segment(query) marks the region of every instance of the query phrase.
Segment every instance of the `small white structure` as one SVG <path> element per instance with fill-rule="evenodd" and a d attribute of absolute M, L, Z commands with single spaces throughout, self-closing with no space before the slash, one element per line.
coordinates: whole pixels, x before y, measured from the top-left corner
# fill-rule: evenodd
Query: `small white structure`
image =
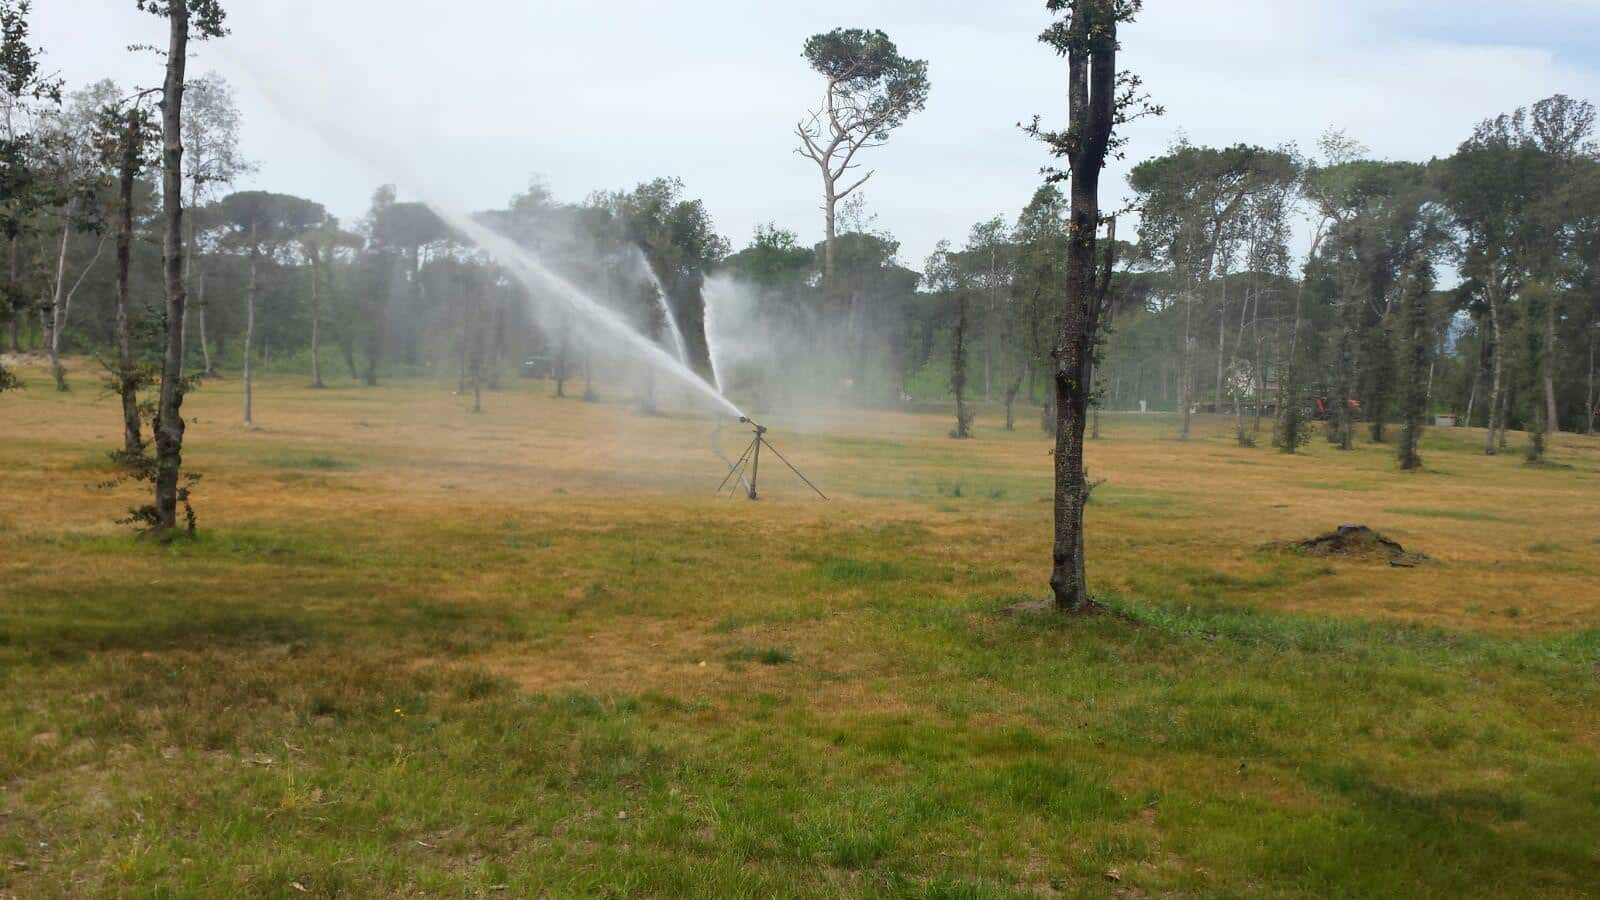
<path fill-rule="evenodd" d="M 1434 415 L 1434 425 L 1441 427 L 1454 427 L 1456 424 L 1456 416 L 1452 415 Z"/>

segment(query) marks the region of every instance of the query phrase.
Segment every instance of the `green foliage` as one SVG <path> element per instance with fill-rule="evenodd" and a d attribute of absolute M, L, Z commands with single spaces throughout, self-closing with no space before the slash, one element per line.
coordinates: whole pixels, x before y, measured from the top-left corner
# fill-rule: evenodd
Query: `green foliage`
<path fill-rule="evenodd" d="M 194 37 L 201 40 L 225 36 L 228 32 L 225 26 L 226 13 L 219 0 L 178 0 L 185 4 L 190 23 L 190 30 Z M 174 6 L 173 0 L 136 0 L 137 9 L 165 18 L 170 17 Z"/>
<path fill-rule="evenodd" d="M 839 28 L 807 39 L 802 54 L 812 68 L 828 79 L 828 90 L 835 98 L 832 106 L 848 112 L 843 124 L 846 130 L 858 134 L 860 140 L 882 141 L 910 115 L 924 108 L 930 87 L 927 75 L 927 61 L 905 58 L 883 31 Z"/>

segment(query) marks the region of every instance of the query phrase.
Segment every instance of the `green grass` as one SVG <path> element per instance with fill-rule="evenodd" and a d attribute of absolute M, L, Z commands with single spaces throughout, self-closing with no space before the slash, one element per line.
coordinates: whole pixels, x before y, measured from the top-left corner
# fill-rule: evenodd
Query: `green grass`
<path fill-rule="evenodd" d="M 727 654 L 726 658 L 732 662 L 755 662 L 764 665 L 773 666 L 794 663 L 796 659 L 793 653 L 787 650 L 776 648 L 764 648 L 742 647 L 737 650 Z"/>
<path fill-rule="evenodd" d="M 311 455 L 309 456 L 278 456 L 264 461 L 266 465 L 279 468 L 325 470 L 334 470 L 355 468 L 355 464 L 351 462 L 321 455 Z"/>
<path fill-rule="evenodd" d="M 1382 453 L 1304 455 L 1169 440 L 1167 420 L 1108 417 L 1090 513 L 1090 575 L 1106 610 L 1072 620 L 1036 609 L 1048 547 L 1047 446 L 1035 436 L 986 432 L 953 450 L 943 418 L 900 422 L 894 439 L 796 438 L 796 461 L 828 473 L 834 505 L 776 491 L 759 504 L 710 501 L 696 471 L 638 487 L 608 470 L 589 482 L 566 467 L 597 431 L 586 423 L 570 447 L 508 415 L 506 451 L 386 444 L 353 425 L 427 393 L 409 385 L 307 402 L 363 405 L 321 446 L 264 433 L 229 433 L 193 447 L 207 478 L 200 538 L 160 547 L 106 524 L 113 497 L 58 486 L 59 468 L 0 467 L 12 504 L 0 510 L 0 896 L 819 896 L 915 897 L 1136 896 L 1591 896 L 1600 879 L 1600 628 L 1581 601 L 1594 578 L 1592 516 L 1574 525 L 1492 515 L 1506 498 L 1573 491 L 1570 473 L 1535 471 L 1439 440 L 1430 463 L 1463 469 L 1484 494 L 1400 479 Z M 1417 491 L 1402 538 L 1437 558 L 1415 571 L 1261 551 L 1263 545 L 1380 511 L 1392 483 Z M 554 430 L 569 416 L 626 414 L 546 400 L 542 386 L 530 420 Z M 84 445 L 32 448 L 57 467 L 89 458 Z M 335 485 L 280 480 L 299 470 L 336 469 Z M 690 421 L 683 440 L 703 454 L 704 423 Z M 825 443 L 837 442 L 850 461 L 831 471 Z"/>
<path fill-rule="evenodd" d="M 1597 872 L 1589 827 L 1600 813 L 1600 762 L 1580 733 L 1546 724 L 1599 701 L 1600 629 L 1544 638 L 1495 637 L 1405 625 L 1264 612 L 1217 601 L 1217 593 L 1291 588 L 1315 568 L 1244 577 L 1185 567 L 1163 576 L 1198 592 L 1191 601 L 1112 600 L 1110 615 L 1068 623 L 1050 615 L 1005 616 L 1006 599 L 915 600 L 933 575 L 918 565 L 895 569 L 909 602 L 861 606 L 833 627 L 801 614 L 774 621 L 826 629 L 827 642 L 869 645 L 880 660 L 869 672 L 835 671 L 791 648 L 738 643 L 710 665 L 772 669 L 779 681 L 684 702 L 646 693 L 530 694 L 470 663 L 476 654 L 525 644 L 529 610 L 509 599 L 465 605 L 429 601 L 432 562 L 376 552 L 354 576 L 394 584 L 388 564 L 402 565 L 409 588 L 382 604 L 320 603 L 312 596 L 273 590 L 219 607 L 197 591 L 154 606 L 139 589 L 35 597 L 0 614 L 4 688 L 0 775 L 9 786 L 4 842 L 10 884 L 45 889 L 87 872 L 89 893 L 299 894 L 479 891 L 676 894 L 1019 894 L 1050 886 L 1092 894 L 1110 868 L 1150 890 L 1227 894 L 1249 883 L 1270 893 L 1581 894 Z M 912 710 L 812 709 L 800 697 L 813 685 L 891 678 Z M 876 582 L 890 569 L 826 556 L 801 568 L 787 591 Z M 542 625 L 570 642 L 607 627 L 627 607 L 609 591 Z M 201 585 L 228 555 L 196 551 L 173 577 Z M 322 564 L 270 554 L 251 563 L 290 577 L 322 572 Z M 618 559 L 598 565 L 596 576 L 631 593 L 642 575 Z M 469 568 L 500 551 L 466 531 L 458 548 Z M 932 537 L 910 531 L 909 557 L 925 560 Z M 444 656 L 469 665 L 419 669 L 412 660 Z M 637 525 L 634 538 L 656 546 L 674 538 Z M 1052 859 L 1035 883 L 1030 859 L 1040 852 Z M 271 545 L 236 534 L 216 546 Z"/>
<path fill-rule="evenodd" d="M 1502 516 L 1481 511 L 1419 508 L 1390 508 L 1383 511 L 1391 514 L 1427 518 L 1446 519 L 1460 521 L 1489 522 L 1504 522 L 1512 520 Z"/>

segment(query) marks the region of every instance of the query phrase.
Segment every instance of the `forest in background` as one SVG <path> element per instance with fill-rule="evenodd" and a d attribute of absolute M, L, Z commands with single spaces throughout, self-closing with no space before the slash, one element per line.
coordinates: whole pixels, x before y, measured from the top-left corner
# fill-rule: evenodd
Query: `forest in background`
<path fill-rule="evenodd" d="M 1106 408 L 1224 412 L 1235 417 L 1240 442 L 1267 438 L 1288 451 L 1307 440 L 1304 418 L 1326 419 L 1328 439 L 1347 447 L 1357 429 L 1383 441 L 1407 421 L 1448 414 L 1461 424 L 1491 425 L 1488 451 L 1506 447 L 1506 429 L 1529 431 L 1535 459 L 1549 430 L 1594 431 L 1596 342 L 1600 329 L 1600 165 L 1591 103 L 1557 95 L 1483 121 L 1451 154 L 1422 162 L 1375 160 L 1358 140 L 1331 129 L 1316 148 L 1174 145 L 1134 168 L 1117 268 L 1094 388 Z M 762 226 L 737 250 L 680 180 L 664 178 L 567 202 L 538 183 L 476 217 L 539 255 L 666 347 L 672 345 L 671 309 L 696 360 L 707 361 L 716 305 L 725 302 L 761 320 L 728 355 L 727 392 L 761 408 L 802 399 L 870 405 L 958 401 L 955 435 L 965 435 L 975 401 L 1002 403 L 1007 421 L 1050 423 L 1048 373 L 1067 242 L 1064 192 L 1048 181 L 1013 214 L 994 216 L 919 261 L 901 259 L 899 244 L 856 193 L 827 213 L 829 239 L 813 243 L 777 226 Z M 191 81 L 184 111 L 189 303 L 183 326 L 186 370 L 199 377 L 235 377 L 251 367 L 305 373 L 313 385 L 421 374 L 491 390 L 518 372 L 585 382 L 615 385 L 653 406 L 652 378 L 618 357 L 595 359 L 575 318 L 534 313 L 543 307 L 426 207 L 379 186 L 365 217 L 342 223 L 311 198 L 231 188 L 251 170 L 230 85 L 210 73 Z M 131 158 L 128 312 L 133 356 L 152 368 L 162 349 L 161 210 L 150 98 L 106 81 L 76 88 L 34 76 L 10 78 L 5 96 L 4 341 L 10 351 L 49 354 L 59 387 L 95 385 L 104 373 L 68 370 L 65 357 L 109 359 L 117 345 L 115 255 L 122 174 Z"/>

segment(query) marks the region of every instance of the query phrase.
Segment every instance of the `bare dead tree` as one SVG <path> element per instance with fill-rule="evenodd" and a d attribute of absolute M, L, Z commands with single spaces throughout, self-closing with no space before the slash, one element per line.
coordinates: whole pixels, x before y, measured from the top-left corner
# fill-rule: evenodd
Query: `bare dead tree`
<path fill-rule="evenodd" d="M 856 157 L 862 150 L 882 146 L 891 132 L 911 114 L 924 108 L 929 89 L 926 61 L 906 59 L 883 32 L 854 29 L 837 29 L 808 38 L 803 54 L 812 67 L 827 79 L 823 102 L 795 127 L 801 146 L 795 151 L 817 164 L 824 186 L 825 240 L 823 268 L 824 283 L 831 283 L 834 273 L 837 230 L 837 204 L 872 177 L 872 170 L 856 179 L 852 173 L 860 167 Z"/>

